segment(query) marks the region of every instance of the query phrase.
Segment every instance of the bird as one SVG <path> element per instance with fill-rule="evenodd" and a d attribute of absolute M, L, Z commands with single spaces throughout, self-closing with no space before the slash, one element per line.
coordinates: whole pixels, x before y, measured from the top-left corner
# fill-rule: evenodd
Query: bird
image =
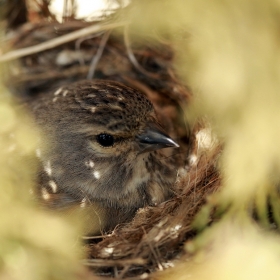
<path fill-rule="evenodd" d="M 67 211 L 67 209 L 82 209 L 86 212 L 88 226 L 87 233 L 105 232 L 112 231 L 117 225 L 131 221 L 138 209 L 147 206 L 155 206 L 171 198 L 174 194 L 172 187 L 176 179 L 177 171 L 173 164 L 172 153 L 169 148 L 178 148 L 179 146 L 165 131 L 163 127 L 159 122 L 154 107 L 144 94 L 135 89 L 115 81 L 103 80 L 83 80 L 63 85 L 47 93 L 42 93 L 28 101 L 28 108 L 40 132 L 40 141 L 36 150 L 36 154 L 39 161 L 35 191 L 39 203 L 45 207 L 57 211 Z"/>

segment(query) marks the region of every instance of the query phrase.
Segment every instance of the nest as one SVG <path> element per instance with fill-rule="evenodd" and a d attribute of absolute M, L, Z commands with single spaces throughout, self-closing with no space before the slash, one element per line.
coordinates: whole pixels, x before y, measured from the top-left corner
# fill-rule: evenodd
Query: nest
<path fill-rule="evenodd" d="M 111 16 L 99 21 L 89 22 L 70 18 L 62 23 L 55 21 L 52 15 L 52 21 L 45 21 L 46 17 L 51 18 L 46 5 L 42 5 L 41 9 L 40 22 L 20 22 L 19 27 L 14 30 L 9 42 L 13 51 L 2 56 L 2 61 L 19 58 L 21 67 L 17 64 L 10 64 L 10 80 L 14 82 L 11 88 L 17 95 L 31 96 L 39 92 L 48 91 L 61 85 L 83 79 L 104 79 L 115 80 L 140 90 L 152 101 L 160 118 L 165 124 L 168 131 L 180 144 L 181 148 L 180 152 L 176 154 L 178 174 L 174 189 L 176 194 L 174 198 L 155 207 L 147 207 L 139 210 L 131 223 L 117 226 L 113 232 L 107 235 L 95 237 L 86 237 L 87 242 L 85 246 L 89 256 L 84 262 L 92 271 L 95 275 L 106 277 L 145 279 L 150 277 L 153 273 L 174 266 L 174 261 L 188 253 L 184 251 L 184 243 L 194 238 L 197 233 L 192 225 L 194 218 L 205 203 L 208 196 L 217 190 L 221 184 L 220 176 L 217 169 L 217 160 L 220 153 L 220 147 L 211 137 L 211 132 L 203 120 L 190 127 L 184 117 L 192 98 L 192 94 L 188 88 L 179 78 L 174 66 L 174 58 L 175 54 L 170 43 L 163 42 L 158 38 L 148 38 L 135 39 L 134 34 L 127 29 L 125 23 L 116 20 Z M 12 28 L 16 25 L 13 21 Z"/>

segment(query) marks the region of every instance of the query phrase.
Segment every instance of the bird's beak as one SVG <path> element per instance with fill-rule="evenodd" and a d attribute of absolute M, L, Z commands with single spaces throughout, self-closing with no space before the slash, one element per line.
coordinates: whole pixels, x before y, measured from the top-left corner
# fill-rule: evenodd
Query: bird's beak
<path fill-rule="evenodd" d="M 171 147 L 179 147 L 179 145 L 166 134 L 161 127 L 154 123 L 149 123 L 144 131 L 139 135 L 137 137 L 139 144 L 140 149 L 140 153 L 143 153 L 160 149 Z"/>

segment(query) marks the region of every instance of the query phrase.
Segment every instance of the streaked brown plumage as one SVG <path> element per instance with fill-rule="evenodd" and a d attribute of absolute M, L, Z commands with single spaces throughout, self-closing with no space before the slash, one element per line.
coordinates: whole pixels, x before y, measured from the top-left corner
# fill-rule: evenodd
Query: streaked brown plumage
<path fill-rule="evenodd" d="M 43 166 L 39 173 L 38 192 L 42 202 L 51 208 L 58 209 L 66 209 L 75 206 L 88 209 L 93 208 L 94 215 L 98 216 L 99 225 L 91 227 L 103 230 L 111 230 L 119 223 L 131 220 L 138 208 L 149 205 L 155 205 L 169 198 L 172 194 L 171 187 L 175 180 L 176 171 L 161 149 L 168 147 L 179 147 L 176 143 L 166 135 L 158 122 L 152 104 L 138 91 L 113 81 L 82 81 L 59 88 L 55 92 L 38 96 L 31 102 L 30 107 L 41 130 L 46 144 L 43 149 L 38 149 L 37 153 Z"/>

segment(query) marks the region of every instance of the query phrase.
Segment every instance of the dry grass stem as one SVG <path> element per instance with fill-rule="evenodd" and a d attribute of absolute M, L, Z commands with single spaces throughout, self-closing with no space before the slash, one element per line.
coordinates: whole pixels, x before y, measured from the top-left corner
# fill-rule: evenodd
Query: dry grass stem
<path fill-rule="evenodd" d="M 5 62 L 23 57 L 51 49 L 63 44 L 67 43 L 92 34 L 98 32 L 111 30 L 118 27 L 124 26 L 128 23 L 124 22 L 119 23 L 99 24 L 95 24 L 84 28 L 59 37 L 45 42 L 34 46 L 29 47 L 8 52 L 0 56 L 0 62 Z"/>

